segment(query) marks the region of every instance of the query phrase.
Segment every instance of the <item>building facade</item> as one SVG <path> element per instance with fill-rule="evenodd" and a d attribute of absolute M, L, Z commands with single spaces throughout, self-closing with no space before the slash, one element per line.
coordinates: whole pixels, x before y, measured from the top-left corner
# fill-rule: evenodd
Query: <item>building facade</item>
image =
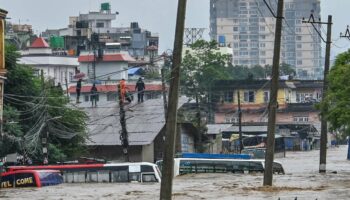
<path fill-rule="evenodd" d="M 221 44 L 225 44 L 233 47 L 233 57 L 232 61 L 234 65 L 243 65 L 247 66 L 262 65 L 272 65 L 275 31 L 275 23 L 276 19 L 272 16 L 268 8 L 265 4 L 263 0 L 210 0 L 210 31 L 211 39 L 217 40 Z M 285 0 L 282 38 L 281 51 L 281 61 L 290 65 L 296 70 L 296 76 L 300 79 L 309 79 L 313 80 L 322 79 L 323 75 L 323 63 L 321 59 L 321 41 L 317 33 L 311 25 L 301 23 L 303 18 L 308 20 L 312 10 L 315 21 L 318 21 L 320 17 L 320 0 L 311 0 L 307 1 L 299 0 Z M 277 11 L 277 1 L 268 1 L 272 10 Z"/>
<path fill-rule="evenodd" d="M 150 54 L 156 53 L 158 56 L 158 50 L 159 38 L 158 34 L 141 28 L 137 22 L 131 22 L 129 27 L 113 27 L 112 24 L 116 17 L 118 12 L 112 12 L 111 7 L 107 2 L 101 5 L 100 11 L 96 11 L 69 17 L 69 22 L 68 27 L 55 30 L 47 30 L 41 34 L 42 36 L 47 39 L 52 36 L 60 36 L 64 37 L 66 50 L 74 50 L 78 53 L 78 49 L 81 48 L 86 50 L 91 48 L 88 42 L 92 40 L 91 35 L 94 33 L 98 34 L 100 47 L 104 48 L 106 43 L 119 43 L 121 50 L 126 51 L 136 59 L 149 59 Z"/>
<path fill-rule="evenodd" d="M 268 106 L 270 95 L 270 81 L 266 80 L 256 80 L 254 81 L 219 81 L 213 86 L 211 95 L 214 105 L 215 121 L 211 123 L 229 123 L 233 124 L 238 123 L 238 92 L 240 95 L 240 99 L 242 114 L 242 123 L 260 123 L 268 121 Z M 277 99 L 278 105 L 276 121 L 277 124 L 302 125 L 311 125 L 320 131 L 320 122 L 319 111 L 315 109 L 315 103 L 320 102 L 322 95 L 322 88 L 323 82 L 315 80 L 294 80 L 288 81 L 280 80 Z"/>
<path fill-rule="evenodd" d="M 59 53 L 53 51 L 48 44 L 42 37 L 36 38 L 27 51 L 21 51 L 21 57 L 18 63 L 28 65 L 34 68 L 36 75 L 39 76 L 42 70 L 45 78 L 49 80 L 53 80 L 56 86 L 59 83 L 64 85 L 67 79 L 68 84 L 73 81 L 75 75 L 79 64 L 78 62 L 78 58 L 73 56 L 62 55 L 60 51 Z"/>

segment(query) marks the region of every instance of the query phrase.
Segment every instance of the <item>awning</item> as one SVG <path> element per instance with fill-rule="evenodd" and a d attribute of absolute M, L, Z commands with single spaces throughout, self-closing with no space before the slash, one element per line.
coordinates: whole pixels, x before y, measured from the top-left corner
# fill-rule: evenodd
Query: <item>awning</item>
<path fill-rule="evenodd" d="M 141 70 L 141 67 L 135 67 L 128 69 L 128 75 L 139 75 Z"/>

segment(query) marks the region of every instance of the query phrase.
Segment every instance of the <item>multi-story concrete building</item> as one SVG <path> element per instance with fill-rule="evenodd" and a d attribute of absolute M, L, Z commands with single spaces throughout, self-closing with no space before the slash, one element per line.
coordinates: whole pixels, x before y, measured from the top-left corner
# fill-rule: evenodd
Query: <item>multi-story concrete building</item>
<path fill-rule="evenodd" d="M 159 37 L 157 33 L 153 33 L 140 27 L 138 22 L 132 22 L 129 27 L 113 27 L 112 23 L 116 18 L 118 12 L 112 12 L 109 3 L 102 3 L 100 11 L 94 12 L 90 12 L 86 14 L 81 14 L 78 16 L 73 16 L 69 17 L 69 22 L 68 27 L 55 30 L 49 29 L 42 33 L 42 36 L 47 39 L 51 36 L 61 36 L 65 38 L 65 46 L 66 50 L 72 49 L 78 51 L 79 46 L 84 48 L 82 49 L 89 49 L 89 42 L 87 39 L 91 40 L 91 35 L 94 33 L 98 34 L 99 42 L 99 46 L 103 49 L 106 43 L 120 43 L 121 50 L 128 51 L 130 55 L 138 59 L 149 59 L 150 55 L 155 53 L 158 56 L 158 51 Z"/>
<path fill-rule="evenodd" d="M 210 0 L 210 30 L 211 38 L 218 41 L 220 44 L 225 43 L 233 48 L 233 64 L 250 66 L 259 65 L 272 65 L 273 53 L 274 45 L 275 19 L 271 14 L 268 8 L 262 0 Z M 281 53 L 281 61 L 295 67 L 297 77 L 301 79 L 322 79 L 323 75 L 323 63 L 321 59 L 321 41 L 317 33 L 310 24 L 303 24 L 302 20 L 304 16 L 308 20 L 312 10 L 315 21 L 320 17 L 320 0 L 310 0 L 306 1 L 300 0 L 285 0 L 282 40 Z M 268 1 L 272 9 L 276 13 L 277 8 L 276 1 Z"/>
<path fill-rule="evenodd" d="M 45 78 L 48 79 L 53 80 L 56 86 L 59 83 L 63 85 L 67 80 L 68 83 L 72 82 L 76 73 L 77 69 L 79 65 L 78 58 L 73 56 L 61 55 L 60 56 L 61 52 L 58 53 L 53 51 L 48 44 L 42 37 L 36 38 L 27 51 L 21 51 L 21 57 L 18 63 L 28 65 L 34 68 L 34 73 L 39 77 L 41 69 Z"/>

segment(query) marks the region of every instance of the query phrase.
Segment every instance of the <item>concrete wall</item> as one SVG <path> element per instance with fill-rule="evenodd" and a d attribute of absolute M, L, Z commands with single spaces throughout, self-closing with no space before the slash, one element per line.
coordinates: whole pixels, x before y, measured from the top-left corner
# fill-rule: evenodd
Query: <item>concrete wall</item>
<path fill-rule="evenodd" d="M 122 148 L 121 146 L 89 146 L 88 152 L 90 152 L 85 156 L 91 157 L 105 159 L 112 161 L 117 161 L 121 162 L 125 160 Z M 130 162 L 138 162 L 142 161 L 142 146 L 130 146 L 129 151 L 129 158 Z"/>
<path fill-rule="evenodd" d="M 152 143 L 148 145 L 143 145 L 142 148 L 142 161 L 149 162 L 153 163 L 154 161 L 154 143 Z"/>
<path fill-rule="evenodd" d="M 128 73 L 127 71 L 128 67 L 128 63 L 126 62 L 96 62 L 96 79 L 101 80 L 120 80 L 123 78 L 127 80 L 128 78 Z M 85 73 L 87 75 L 89 74 L 88 71 L 93 69 L 92 67 L 92 63 L 90 62 L 82 62 L 84 63 L 80 63 L 79 67 L 81 72 Z M 105 75 L 110 73 L 114 73 L 106 76 Z M 121 71 L 124 70 L 126 71 Z"/>

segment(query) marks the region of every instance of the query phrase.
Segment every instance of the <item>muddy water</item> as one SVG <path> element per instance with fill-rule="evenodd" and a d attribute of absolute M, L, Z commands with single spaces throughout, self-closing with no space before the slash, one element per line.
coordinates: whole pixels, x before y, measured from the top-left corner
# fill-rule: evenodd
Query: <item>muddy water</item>
<path fill-rule="evenodd" d="M 288 152 L 286 158 L 277 160 L 282 162 L 287 175 L 274 175 L 274 187 L 262 187 L 263 178 L 263 174 L 255 174 L 251 175 L 243 174 L 206 174 L 188 175 L 179 177 L 174 180 L 173 195 L 173 199 L 177 200 L 208 199 L 221 199 L 225 200 L 240 199 L 269 199 L 294 200 L 296 196 L 298 200 L 331 199 L 350 199 L 350 161 L 346 161 L 347 146 L 340 146 L 342 147 L 329 149 L 327 157 L 327 175 L 322 175 L 318 174 L 319 151 L 301 152 Z M 8 189 L 0 190 L 0 199 L 22 199 L 55 200 L 100 199 L 113 199 L 128 200 L 135 199 L 140 200 L 159 199 L 159 184 L 147 184 L 129 183 L 127 184 L 64 184 L 50 187 L 23 189 Z"/>

